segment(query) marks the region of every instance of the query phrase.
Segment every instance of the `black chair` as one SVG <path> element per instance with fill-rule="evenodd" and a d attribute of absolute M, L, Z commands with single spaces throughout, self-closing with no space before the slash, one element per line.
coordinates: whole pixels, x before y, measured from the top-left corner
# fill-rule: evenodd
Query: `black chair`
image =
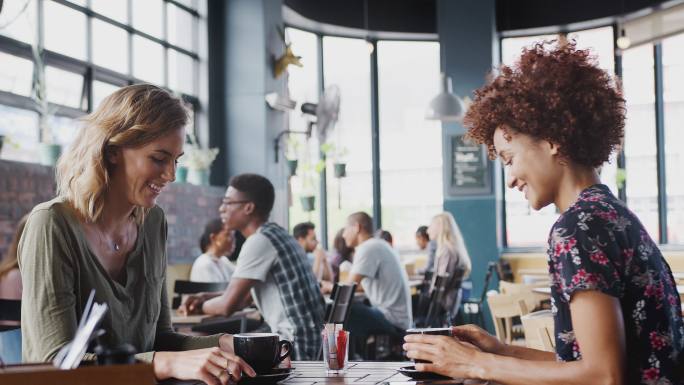
<path fill-rule="evenodd" d="M 21 300 L 0 299 L 0 321 L 12 321 L 21 322 Z M 0 325 L 0 331 L 5 331 L 12 330 L 20 328 L 20 325 Z"/>
<path fill-rule="evenodd" d="M 331 303 L 326 304 L 326 311 L 324 317 L 324 323 L 345 324 L 349 315 L 357 285 L 356 283 L 348 284 L 343 284 L 335 283 L 330 296 Z M 322 345 L 317 356 L 322 361 Z"/>
<path fill-rule="evenodd" d="M 514 282 L 514 277 L 512 269 L 510 262 L 504 259 L 500 259 L 496 264 L 496 271 L 499 281 Z"/>
<path fill-rule="evenodd" d="M 483 306 L 491 279 L 494 272 L 497 268 L 497 262 L 489 262 L 486 275 L 485 276 L 482 293 L 480 297 L 473 297 L 463 300 L 461 306 L 461 310 L 459 313 L 459 323 L 474 323 L 483 328 L 485 327 L 485 323 L 483 311 Z"/>
<path fill-rule="evenodd" d="M 229 284 L 226 282 L 199 282 L 183 280 L 176 280 L 174 284 L 174 297 L 172 303 L 172 309 L 177 309 L 181 304 L 183 294 L 194 294 L 202 292 L 223 292 Z"/>
<path fill-rule="evenodd" d="M 350 284 L 335 284 L 330 296 L 332 303 L 326 306 L 326 313 L 324 319 L 326 323 L 331 323 L 342 324 L 346 323 L 350 311 L 356 288 L 356 283 Z"/>

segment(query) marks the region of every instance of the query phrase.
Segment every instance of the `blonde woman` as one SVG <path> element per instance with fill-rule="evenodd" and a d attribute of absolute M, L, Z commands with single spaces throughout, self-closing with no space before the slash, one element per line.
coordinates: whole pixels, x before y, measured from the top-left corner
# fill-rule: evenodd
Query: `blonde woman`
<path fill-rule="evenodd" d="M 253 377 L 254 371 L 233 353 L 232 335 L 193 337 L 176 333 L 172 330 L 165 283 L 167 223 L 163 212 L 156 204 L 157 197 L 175 177 L 177 159 L 182 155 L 187 114 L 180 100 L 162 89 L 151 85 L 135 85 L 122 88 L 106 98 L 97 110 L 85 118 L 83 128 L 68 152 L 58 161 L 56 173 L 58 197 L 35 207 L 29 217 L 19 248 L 19 261 L 24 287 L 22 301 L 23 361 L 49 361 L 73 336 L 90 290 L 96 289 L 95 301 L 108 303 L 109 309 L 102 323 L 107 343 L 114 346 L 128 342 L 139 351 L 138 358 L 152 363 L 157 378 L 199 379 L 209 384 L 226 384 L 230 378 L 239 379 L 242 371 Z"/>
<path fill-rule="evenodd" d="M 436 252 L 433 267 L 433 285 L 437 276 L 447 274 L 451 275 L 454 279 L 447 285 L 447 289 L 451 288 L 457 281 L 455 275 L 458 270 L 463 273 L 462 277 L 458 280 L 467 278 L 471 270 L 471 261 L 463 238 L 459 228 L 452 214 L 448 212 L 443 212 L 433 217 L 427 231 L 430 239 L 436 241 Z M 447 294 L 443 305 L 445 310 L 449 311 L 455 315 L 455 311 L 460 303 L 460 290 L 447 290 Z"/>

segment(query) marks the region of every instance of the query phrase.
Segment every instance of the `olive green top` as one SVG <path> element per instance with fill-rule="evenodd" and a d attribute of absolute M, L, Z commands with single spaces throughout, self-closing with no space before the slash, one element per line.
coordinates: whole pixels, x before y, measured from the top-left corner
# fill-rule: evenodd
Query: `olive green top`
<path fill-rule="evenodd" d="M 18 250 L 18 255 L 23 284 L 21 328 L 22 332 L 22 355 L 25 362 L 51 361 L 62 346 L 73 338 L 91 289 L 96 289 L 95 302 L 108 304 L 108 309 L 100 326 L 106 331 L 104 341 L 112 346 L 130 342 L 139 353 L 136 358 L 151 362 L 155 351 L 178 351 L 218 346 L 219 335 L 204 337 L 189 336 L 173 332 L 165 283 L 167 260 L 166 246 L 167 225 L 163 211 L 157 206 L 149 210 L 140 226 L 135 246 L 128 256 L 123 274 L 122 284 L 111 278 L 89 247 L 83 228 L 74 211 L 60 198 L 36 205 L 29 217 Z M 92 354 L 85 359 L 93 359 Z"/>

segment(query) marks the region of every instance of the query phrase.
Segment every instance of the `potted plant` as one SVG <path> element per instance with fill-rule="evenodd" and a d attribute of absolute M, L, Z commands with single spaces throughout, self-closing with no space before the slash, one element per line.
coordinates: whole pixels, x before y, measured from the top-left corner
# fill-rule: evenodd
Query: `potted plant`
<path fill-rule="evenodd" d="M 37 45 L 32 45 L 32 51 L 35 63 L 34 68 L 33 85 L 32 98 L 35 104 L 35 107 L 39 117 L 40 163 L 49 166 L 54 166 L 61 154 L 61 145 L 55 144 L 50 125 L 50 120 L 58 109 L 49 105 L 47 94 L 47 89 L 45 77 L 45 65 L 43 60 L 42 49 L 37 48 Z"/>
<path fill-rule="evenodd" d="M 313 165 L 310 163 L 306 162 L 300 165 L 301 175 L 300 177 L 301 181 L 301 190 L 300 201 L 303 211 L 310 212 L 315 210 L 315 197 L 316 193 L 315 186 L 315 176 L 326 166 L 322 160 Z"/>
<path fill-rule="evenodd" d="M 179 161 L 179 168 L 184 167 L 187 171 L 187 182 L 196 185 L 209 185 L 210 166 L 212 164 L 219 152 L 218 148 L 212 148 L 206 149 L 201 147 L 195 137 L 191 132 L 188 136 L 188 142 L 185 148 L 185 154 Z M 184 174 L 182 170 L 180 174 Z"/>
<path fill-rule="evenodd" d="M 349 151 L 344 147 L 339 147 L 334 144 L 329 142 L 322 145 L 321 150 L 333 163 L 334 172 L 335 178 L 342 178 L 346 176 L 346 163 L 344 159 Z"/>
<path fill-rule="evenodd" d="M 293 135 L 289 135 L 287 140 L 286 153 L 287 164 L 289 172 L 289 176 L 295 176 L 297 171 L 298 165 L 298 161 L 300 144 L 298 140 Z"/>

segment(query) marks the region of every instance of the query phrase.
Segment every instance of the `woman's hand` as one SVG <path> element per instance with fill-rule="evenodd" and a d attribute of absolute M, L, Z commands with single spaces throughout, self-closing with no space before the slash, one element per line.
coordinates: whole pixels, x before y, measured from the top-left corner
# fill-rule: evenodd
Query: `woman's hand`
<path fill-rule="evenodd" d="M 243 372 L 252 378 L 256 375 L 255 371 L 245 362 L 241 358 L 218 347 L 211 348 L 176 352 L 156 352 L 153 361 L 154 374 L 158 380 L 173 378 L 184 380 L 201 380 L 210 385 L 226 385 L 230 379 L 236 382 L 242 377 Z"/>
<path fill-rule="evenodd" d="M 470 343 L 484 352 L 502 355 L 506 349 L 506 345 L 497 338 L 478 326 L 470 324 L 469 325 L 457 326 L 452 328 L 452 335 L 456 338 L 461 341 Z"/>
<path fill-rule="evenodd" d="M 429 361 L 432 363 L 416 363 L 415 368 L 420 371 L 427 371 L 436 373 L 455 378 L 481 378 L 482 372 L 477 365 L 478 359 L 481 352 L 475 347 L 467 343 L 460 342 L 455 338 L 444 336 L 412 334 L 405 337 L 406 342 L 403 347 L 406 351 L 409 358 Z"/>

